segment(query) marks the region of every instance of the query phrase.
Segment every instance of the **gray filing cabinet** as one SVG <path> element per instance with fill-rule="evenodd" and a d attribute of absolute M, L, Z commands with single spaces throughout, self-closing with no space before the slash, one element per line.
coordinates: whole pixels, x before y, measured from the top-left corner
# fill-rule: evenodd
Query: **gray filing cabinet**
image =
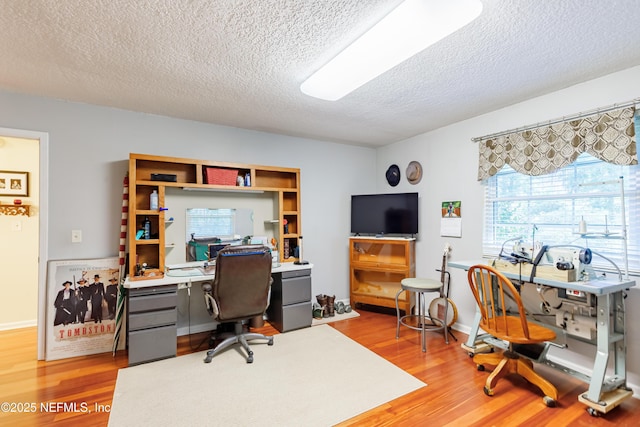
<path fill-rule="evenodd" d="M 142 363 L 176 356 L 177 352 L 177 285 L 163 285 L 165 286 L 146 287 L 130 289 L 128 294 L 127 315 L 128 357 L 129 365 L 134 365 Z"/>
<path fill-rule="evenodd" d="M 311 269 L 303 269 L 272 274 L 273 280 L 271 288 L 271 298 L 269 307 L 267 313 L 269 322 L 277 329 L 282 332 L 311 326 L 312 318 L 311 287 Z"/>

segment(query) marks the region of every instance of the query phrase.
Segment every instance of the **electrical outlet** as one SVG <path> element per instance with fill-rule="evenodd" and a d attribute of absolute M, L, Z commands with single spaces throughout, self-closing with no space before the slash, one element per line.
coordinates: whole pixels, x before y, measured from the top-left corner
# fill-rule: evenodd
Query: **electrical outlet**
<path fill-rule="evenodd" d="M 72 243 L 78 243 L 82 242 L 82 231 L 80 230 L 72 230 L 71 235 L 71 239 Z"/>

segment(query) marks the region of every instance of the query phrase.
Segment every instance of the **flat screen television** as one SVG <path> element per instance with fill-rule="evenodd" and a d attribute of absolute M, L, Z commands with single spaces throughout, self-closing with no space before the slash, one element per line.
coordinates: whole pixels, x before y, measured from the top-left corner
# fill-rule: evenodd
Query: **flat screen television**
<path fill-rule="evenodd" d="M 363 195 L 351 195 L 351 233 L 357 235 L 363 234 L 367 235 L 371 234 L 380 235 L 388 234 L 399 235 L 413 235 L 418 233 L 418 192 L 412 193 L 375 194 Z"/>

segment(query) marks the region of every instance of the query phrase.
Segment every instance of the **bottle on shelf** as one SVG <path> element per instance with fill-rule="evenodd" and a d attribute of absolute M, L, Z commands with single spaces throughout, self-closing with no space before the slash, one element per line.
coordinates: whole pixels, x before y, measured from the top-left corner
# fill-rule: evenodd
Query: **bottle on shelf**
<path fill-rule="evenodd" d="M 142 227 L 143 229 L 143 239 L 150 239 L 151 233 L 151 224 L 149 218 L 150 217 L 145 217 Z"/>
<path fill-rule="evenodd" d="M 158 195 L 157 190 L 153 190 L 153 191 L 150 196 L 150 210 L 158 210 L 159 207 L 158 202 Z"/>

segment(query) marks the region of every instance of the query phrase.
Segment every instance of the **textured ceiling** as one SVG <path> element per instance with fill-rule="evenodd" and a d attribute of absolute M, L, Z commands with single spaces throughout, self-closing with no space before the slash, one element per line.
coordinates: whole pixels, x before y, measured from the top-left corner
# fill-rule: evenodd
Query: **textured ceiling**
<path fill-rule="evenodd" d="M 391 0 L 0 0 L 0 89 L 250 129 L 358 145 L 381 146 L 635 65 L 640 65 L 640 6 L 638 0 L 484 0 L 484 12 L 473 23 L 334 103 L 308 97 L 299 91 L 300 83 L 401 1 Z"/>

